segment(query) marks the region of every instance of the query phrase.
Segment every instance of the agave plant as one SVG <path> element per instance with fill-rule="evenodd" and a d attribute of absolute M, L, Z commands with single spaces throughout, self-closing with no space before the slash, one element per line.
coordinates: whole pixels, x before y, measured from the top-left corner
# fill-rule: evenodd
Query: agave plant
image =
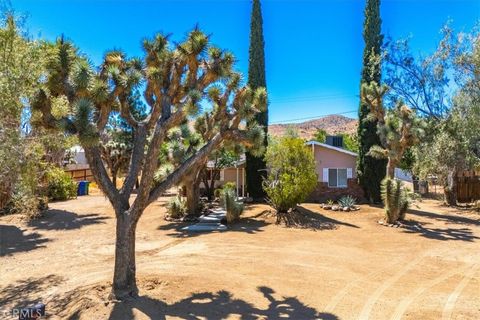
<path fill-rule="evenodd" d="M 354 207 L 356 203 L 356 199 L 353 197 L 349 195 L 345 196 L 344 196 L 339 199 L 338 202 L 339 205 L 344 208 L 350 208 Z"/>

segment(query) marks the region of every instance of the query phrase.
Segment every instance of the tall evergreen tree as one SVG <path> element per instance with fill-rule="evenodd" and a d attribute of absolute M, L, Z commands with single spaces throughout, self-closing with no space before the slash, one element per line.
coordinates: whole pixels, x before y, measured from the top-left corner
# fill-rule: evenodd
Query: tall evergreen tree
<path fill-rule="evenodd" d="M 359 109 L 359 122 L 358 129 L 359 151 L 357 161 L 357 173 L 360 185 L 364 188 L 366 198 L 371 202 L 381 202 L 380 187 L 386 171 L 386 160 L 374 158 L 367 154 L 373 145 L 380 145 L 381 141 L 377 133 L 377 121 L 368 121 L 367 117 L 370 112 L 370 108 L 366 103 L 361 101 Z M 381 48 L 383 37 L 381 33 L 380 0 L 366 0 L 364 28 L 363 34 L 365 45 L 363 56 L 363 65 L 361 77 L 361 84 L 369 84 L 372 82 L 380 83 L 381 79 L 381 66 L 372 59 L 373 56 L 379 56 L 381 52 Z"/>
<path fill-rule="evenodd" d="M 263 30 L 262 23 L 261 5 L 259 0 L 253 0 L 251 19 L 249 56 L 248 85 L 253 89 L 261 87 L 266 88 L 265 69 L 264 46 Z M 255 199 L 262 199 L 265 195 L 262 185 L 263 179 L 266 175 L 266 163 L 262 156 L 259 157 L 247 152 L 246 157 L 246 167 L 247 189 L 249 195 Z M 268 118 L 268 108 L 265 111 L 257 114 L 255 121 L 264 128 L 265 136 L 264 145 L 267 146 Z"/>

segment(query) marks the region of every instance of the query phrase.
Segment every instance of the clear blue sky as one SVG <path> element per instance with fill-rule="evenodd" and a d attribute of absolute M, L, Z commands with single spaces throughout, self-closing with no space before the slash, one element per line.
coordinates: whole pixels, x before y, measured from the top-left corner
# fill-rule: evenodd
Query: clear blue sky
<path fill-rule="evenodd" d="M 263 0 L 262 4 L 264 27 L 267 79 L 270 102 L 269 111 L 271 123 L 275 122 L 357 110 L 360 72 L 363 46 L 362 31 L 364 0 Z M 62 33 L 73 42 L 98 65 L 105 50 L 116 48 L 124 49 L 131 56 L 141 56 L 140 42 L 143 38 L 152 36 L 157 31 L 172 33 L 174 40 L 180 40 L 197 22 L 203 30 L 211 34 L 214 43 L 233 52 L 238 60 L 237 68 L 247 77 L 248 62 L 249 28 L 251 2 L 247 0 L 164 1 L 88 0 L 11 0 L 15 10 L 29 14 L 28 25 L 31 34 L 53 40 Z M 480 0 L 383 0 L 381 10 L 383 22 L 382 33 L 395 37 L 413 36 L 412 46 L 415 51 L 426 53 L 431 52 L 440 38 L 439 30 L 448 18 L 453 20 L 453 27 L 459 30 L 469 30 L 480 17 Z M 345 115 L 356 117 L 356 111 Z"/>

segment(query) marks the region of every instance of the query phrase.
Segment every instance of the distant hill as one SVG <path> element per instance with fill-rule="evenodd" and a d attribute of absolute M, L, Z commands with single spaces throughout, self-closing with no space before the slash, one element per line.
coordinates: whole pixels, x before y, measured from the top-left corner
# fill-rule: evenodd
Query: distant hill
<path fill-rule="evenodd" d="M 356 133 L 358 120 L 340 115 L 331 115 L 328 116 L 300 123 L 273 124 L 268 126 L 269 133 L 273 136 L 282 136 L 289 127 L 295 128 L 301 137 L 308 140 L 312 138 L 317 130 L 318 129 L 323 129 L 329 134 L 333 135 L 339 133 L 346 133 L 351 134 Z"/>

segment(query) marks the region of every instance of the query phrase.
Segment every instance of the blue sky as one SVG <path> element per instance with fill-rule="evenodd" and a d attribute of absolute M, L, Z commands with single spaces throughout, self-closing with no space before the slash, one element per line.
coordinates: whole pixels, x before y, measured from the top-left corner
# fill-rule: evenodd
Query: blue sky
<path fill-rule="evenodd" d="M 263 0 L 262 4 L 264 27 L 267 81 L 270 102 L 269 113 L 271 123 L 343 112 L 347 116 L 356 117 L 363 45 L 362 32 L 364 0 Z M 212 34 L 213 43 L 234 53 L 238 60 L 237 68 L 247 77 L 248 63 L 249 27 L 251 3 L 247 0 L 198 0 L 194 1 L 112 0 L 10 0 L 15 10 L 29 15 L 27 24 L 31 34 L 53 40 L 62 33 L 72 41 L 98 65 L 105 50 L 116 48 L 124 49 L 129 56 L 141 56 L 140 42 L 143 38 L 152 36 L 159 31 L 172 34 L 172 38 L 179 41 L 196 23 L 206 32 Z M 412 35 L 412 48 L 419 53 L 428 53 L 433 51 L 440 37 L 439 30 L 448 19 L 453 19 L 452 25 L 455 29 L 468 31 L 480 17 L 480 0 L 382 0 L 382 32 L 395 38 Z"/>

